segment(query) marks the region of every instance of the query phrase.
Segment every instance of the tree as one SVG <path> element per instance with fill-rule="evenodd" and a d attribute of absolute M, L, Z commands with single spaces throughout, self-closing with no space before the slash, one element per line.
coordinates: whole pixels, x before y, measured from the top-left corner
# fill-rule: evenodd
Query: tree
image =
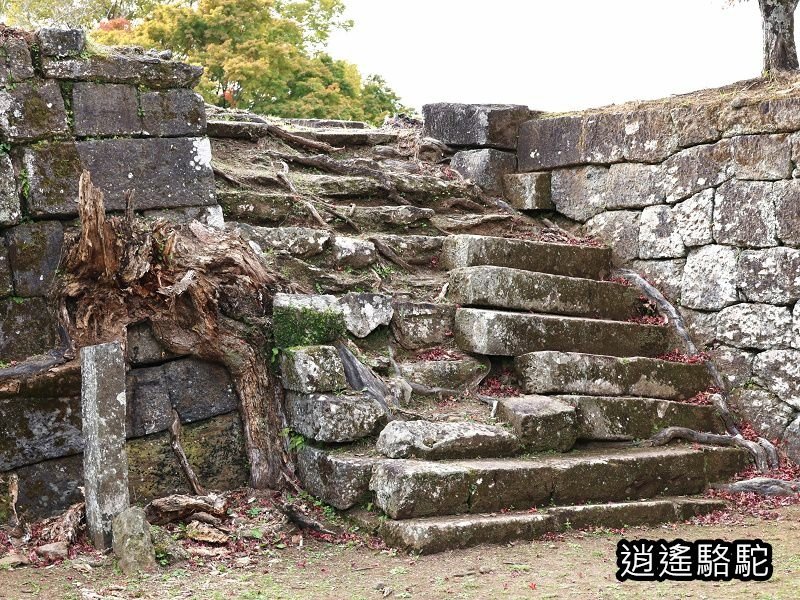
<path fill-rule="evenodd" d="M 349 119 L 379 122 L 387 115 L 405 110 L 396 94 L 380 78 L 363 81 L 356 66 L 331 57 L 322 50 L 332 31 L 351 26 L 343 17 L 344 6 L 341 0 L 199 0 L 193 3 L 168 3 L 155 6 L 149 14 L 137 24 L 122 21 L 101 23 L 92 38 L 107 44 L 133 44 L 172 50 L 190 62 L 203 65 L 206 70 L 198 90 L 208 102 L 222 106 L 234 106 L 276 116 Z"/>
<path fill-rule="evenodd" d="M 771 73 L 798 70 L 799 66 L 794 34 L 794 14 L 800 0 L 758 0 L 760 10 L 762 18 L 763 40 L 763 73 Z M 746 0 L 730 0 L 733 2 Z"/>
<path fill-rule="evenodd" d="M 147 14 L 159 0 L 4 0 L 0 5 L 0 15 L 8 24 L 30 29 L 46 26 L 58 26 L 77 27 L 89 29 L 95 27 L 102 19 L 110 20 L 122 18 L 130 20 Z"/>
<path fill-rule="evenodd" d="M 794 37 L 794 13 L 798 4 L 798 0 L 758 0 L 763 22 L 763 37 L 764 71 L 769 72 L 796 70 L 800 67 Z"/>

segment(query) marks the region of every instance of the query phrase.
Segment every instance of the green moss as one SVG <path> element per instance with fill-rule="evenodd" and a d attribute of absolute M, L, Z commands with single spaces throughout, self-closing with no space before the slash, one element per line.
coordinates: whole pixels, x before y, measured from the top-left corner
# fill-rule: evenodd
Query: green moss
<path fill-rule="evenodd" d="M 74 131 L 75 121 L 73 102 L 73 96 L 74 82 L 61 82 L 61 90 L 67 115 L 67 119 L 70 130 Z"/>
<path fill-rule="evenodd" d="M 346 331 L 342 314 L 336 311 L 328 310 L 319 311 L 309 308 L 278 307 L 273 312 L 273 331 L 276 345 L 281 348 L 324 344 L 344 336 Z"/>

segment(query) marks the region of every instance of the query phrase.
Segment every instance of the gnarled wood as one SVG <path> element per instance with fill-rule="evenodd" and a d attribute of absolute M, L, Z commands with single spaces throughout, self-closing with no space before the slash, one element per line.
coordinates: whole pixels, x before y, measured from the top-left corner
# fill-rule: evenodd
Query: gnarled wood
<path fill-rule="evenodd" d="M 143 508 L 148 522 L 155 525 L 161 525 L 172 522 L 186 519 L 195 513 L 205 513 L 214 517 L 221 518 L 226 517 L 227 503 L 224 497 L 215 495 L 201 496 L 174 495 L 154 500 Z"/>
<path fill-rule="evenodd" d="M 800 68 L 794 36 L 794 13 L 798 4 L 798 0 L 759 0 L 759 7 L 762 15 L 763 41 L 763 70 L 767 73 L 796 70 Z"/>

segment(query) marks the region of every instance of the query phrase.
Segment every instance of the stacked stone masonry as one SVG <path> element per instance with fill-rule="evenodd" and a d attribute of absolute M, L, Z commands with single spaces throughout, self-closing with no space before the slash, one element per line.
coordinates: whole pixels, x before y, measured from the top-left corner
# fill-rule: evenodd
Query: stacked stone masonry
<path fill-rule="evenodd" d="M 773 99 L 730 98 L 721 100 L 683 98 L 625 110 L 612 108 L 565 116 L 536 118 L 523 124 L 519 131 L 518 164 L 520 172 L 551 178 L 551 198 L 556 212 L 579 226 L 583 233 L 612 244 L 615 264 L 638 272 L 662 290 L 679 308 L 697 345 L 710 353 L 731 392 L 737 408 L 767 437 L 782 439 L 790 453 L 800 458 L 800 304 L 800 169 L 800 97 L 791 95 Z"/>
<path fill-rule="evenodd" d="M 30 34 L 6 28 L 0 41 L 0 375 L 10 365 L 48 352 L 60 343 L 53 300 L 65 239 L 77 233 L 78 177 L 86 169 L 105 194 L 107 211 L 124 211 L 126 193 L 133 192 L 133 209 L 146 217 L 167 214 L 207 220 L 221 213 L 216 201 L 204 103 L 193 90 L 202 73 L 202 68 L 171 61 L 168 56 L 134 48 L 94 49 L 81 31 L 49 29 Z M 225 368 L 172 354 L 160 346 L 146 322 L 129 328 L 127 344 L 127 401 L 126 429 L 131 501 L 140 502 L 169 493 L 190 491 L 168 440 L 173 408 L 184 422 L 184 447 L 199 476 L 212 488 L 233 488 L 245 484 L 248 477 L 236 391 Z M 7 482 L 9 472 L 19 475 L 18 511 L 25 519 L 49 515 L 82 498 L 84 438 L 82 434 L 79 368 L 59 368 L 26 381 L 21 389 L 0 391 L 0 480 Z M 0 523 L 5 519 L 4 490 L 0 488 Z"/>
<path fill-rule="evenodd" d="M 217 210 L 203 99 L 191 89 L 202 75 L 202 68 L 175 62 L 137 49 L 93 49 L 81 31 L 45 29 L 33 34 L 7 29 L 0 43 L 0 364 L 45 352 L 57 343 L 53 314 L 46 299 L 57 277 L 64 237 L 76 224 L 79 175 L 87 169 L 106 196 L 106 207 L 114 212 L 125 209 L 126 192 L 132 192 L 135 211 L 182 210 L 199 216 L 209 210 Z"/>

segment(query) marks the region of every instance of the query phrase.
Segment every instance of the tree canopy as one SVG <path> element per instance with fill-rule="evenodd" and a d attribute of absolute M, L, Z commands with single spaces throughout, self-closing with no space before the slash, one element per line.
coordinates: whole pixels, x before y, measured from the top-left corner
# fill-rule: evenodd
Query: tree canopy
<path fill-rule="evenodd" d="M 6 0 L 4 13 L 11 22 L 30 27 L 51 23 L 92 28 L 92 39 L 102 44 L 113 45 L 131 44 L 171 50 L 187 61 L 205 66 L 205 73 L 198 90 L 210 103 L 249 109 L 259 113 L 279 116 L 363 120 L 378 123 L 386 116 L 407 110 L 382 77 L 374 75 L 363 79 L 355 65 L 332 57 L 324 51 L 331 32 L 352 26 L 345 18 L 343 0 Z"/>

